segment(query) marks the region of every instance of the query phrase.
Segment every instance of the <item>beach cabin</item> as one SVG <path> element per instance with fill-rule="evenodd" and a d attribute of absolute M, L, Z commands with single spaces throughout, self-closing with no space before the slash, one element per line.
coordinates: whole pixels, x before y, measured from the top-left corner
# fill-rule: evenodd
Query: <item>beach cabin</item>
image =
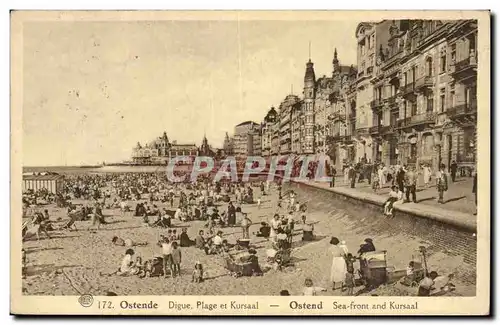
<path fill-rule="evenodd" d="M 44 188 L 48 190 L 48 192 L 56 194 L 62 191 L 63 187 L 64 177 L 63 175 L 53 174 L 38 175 L 34 174 L 23 175 L 23 192 L 30 189 L 36 191 Z"/>

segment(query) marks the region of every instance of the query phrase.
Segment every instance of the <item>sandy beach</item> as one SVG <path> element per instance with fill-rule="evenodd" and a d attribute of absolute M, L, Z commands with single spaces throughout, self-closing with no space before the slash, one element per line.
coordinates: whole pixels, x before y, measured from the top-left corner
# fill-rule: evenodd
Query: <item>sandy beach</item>
<path fill-rule="evenodd" d="M 29 239 L 22 244 L 27 253 L 27 278 L 23 280 L 23 293 L 30 295 L 79 295 L 85 293 L 102 295 L 109 291 L 122 295 L 276 295 L 285 288 L 293 295 L 301 295 L 305 277 L 313 279 L 315 286 L 329 288 L 323 295 L 344 295 L 340 290 L 332 291 L 329 281 L 331 258 L 328 251 L 330 236 L 336 236 L 345 242 L 354 254 L 365 237 L 372 237 L 378 250 L 388 250 L 388 265 L 398 269 L 405 269 L 409 260 L 418 254 L 418 245 L 432 245 L 417 237 L 410 238 L 406 235 L 378 236 L 369 232 L 369 223 L 364 223 L 363 227 L 345 211 L 336 209 L 327 203 L 320 203 L 308 211 L 308 221 L 314 223 L 317 240 L 312 242 L 301 242 L 301 225 L 296 226 L 292 255 L 294 266 L 281 271 L 269 270 L 262 276 L 233 278 L 224 267 L 224 258 L 214 255 L 207 255 L 202 251 L 193 247 L 182 248 L 181 278 L 146 278 L 114 276 L 101 276 L 100 273 L 111 273 L 118 268 L 127 248 L 111 245 L 112 236 L 148 242 L 147 246 L 134 248 L 136 254 L 145 260 L 161 253 L 160 247 L 156 246 L 160 234 L 166 233 L 166 229 L 144 227 L 141 218 L 134 217 L 132 211 L 123 216 L 118 209 L 104 209 L 104 214 L 109 223 L 96 232 L 86 231 L 91 221 L 76 221 L 77 231 L 59 231 L 51 232 L 52 239 L 44 238 L 40 241 Z M 277 208 L 277 195 L 275 191 L 264 197 L 260 210 L 255 204 L 242 205 L 242 209 L 254 221 L 250 231 L 252 244 L 257 248 L 260 265 L 265 264 L 266 258 L 265 250 L 270 247 L 270 242 L 251 234 L 258 230 L 260 222 L 269 220 Z M 464 257 L 448 255 L 444 252 L 432 252 L 428 262 L 429 268 L 444 274 L 460 272 Z M 416 289 L 397 284 L 382 286 L 367 294 L 390 295 L 414 295 Z M 204 225 L 203 221 L 182 222 L 176 219 L 173 224 L 179 234 L 182 227 L 188 227 L 189 238 L 193 238 Z M 206 281 L 200 284 L 191 282 L 191 274 L 197 261 L 203 263 Z M 475 285 L 453 281 L 457 286 L 457 295 L 474 295 Z M 241 238 L 241 227 L 222 229 L 229 242 L 234 244 L 237 238 Z M 51 219 L 66 218 L 66 210 L 49 206 Z M 219 210 L 227 208 L 225 204 L 219 206 Z M 131 207 L 136 206 L 132 200 Z M 282 209 L 281 214 L 287 213 Z"/>

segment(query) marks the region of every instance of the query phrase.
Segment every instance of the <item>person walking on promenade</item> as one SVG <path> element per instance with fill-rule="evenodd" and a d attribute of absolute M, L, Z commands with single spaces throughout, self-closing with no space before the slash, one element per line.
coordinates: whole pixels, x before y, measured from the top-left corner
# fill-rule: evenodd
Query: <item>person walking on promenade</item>
<path fill-rule="evenodd" d="M 354 166 L 350 165 L 349 167 L 348 176 L 350 180 L 350 186 L 351 188 L 355 188 L 356 178 L 356 174 L 357 174 L 355 169 Z"/>
<path fill-rule="evenodd" d="M 405 170 L 404 166 L 398 166 L 398 170 L 397 168 L 395 179 L 398 187 L 400 191 L 404 192 L 404 186 L 405 174 Z"/>
<path fill-rule="evenodd" d="M 455 160 L 453 160 L 450 166 L 450 171 L 452 182 L 455 182 L 456 178 L 456 174 L 457 172 L 458 166 Z"/>
<path fill-rule="evenodd" d="M 379 169 L 375 167 L 376 168 L 373 168 L 372 174 L 370 178 L 371 178 L 372 184 L 372 188 L 374 191 L 375 194 L 379 188 L 380 190 L 380 180 L 378 171 Z"/>
<path fill-rule="evenodd" d="M 335 187 L 335 180 L 337 171 L 336 170 L 333 164 L 331 164 L 330 167 L 330 173 L 332 178 L 330 183 L 330 187 L 332 188 Z"/>
<path fill-rule="evenodd" d="M 405 174 L 405 178 L 406 196 L 406 200 L 404 201 L 409 202 L 410 200 L 410 193 L 412 196 L 412 201 L 417 204 L 416 195 L 416 191 L 417 175 L 413 167 L 410 167 L 408 171 Z"/>
<path fill-rule="evenodd" d="M 477 171 L 478 170 L 474 171 L 473 185 L 472 192 L 474 195 L 475 204 L 476 210 L 474 213 L 474 215 L 477 215 Z"/>
<path fill-rule="evenodd" d="M 350 169 L 350 165 L 346 166 L 345 166 L 343 170 L 344 176 L 344 184 L 347 185 L 349 184 L 350 175 L 349 174 Z"/>
<path fill-rule="evenodd" d="M 384 187 L 386 182 L 385 171 L 386 168 L 385 165 L 382 164 L 378 167 L 377 171 L 380 184 L 380 188 L 382 188 Z"/>
<path fill-rule="evenodd" d="M 445 165 L 441 164 L 439 170 L 436 175 L 436 182 L 439 196 L 438 199 L 438 203 L 444 204 L 444 192 L 448 190 L 448 183 L 447 176 L 445 170 Z"/>
<path fill-rule="evenodd" d="M 431 180 L 431 169 L 429 165 L 425 164 L 423 167 L 423 176 L 425 187 L 426 188 L 428 188 L 429 184 Z"/>

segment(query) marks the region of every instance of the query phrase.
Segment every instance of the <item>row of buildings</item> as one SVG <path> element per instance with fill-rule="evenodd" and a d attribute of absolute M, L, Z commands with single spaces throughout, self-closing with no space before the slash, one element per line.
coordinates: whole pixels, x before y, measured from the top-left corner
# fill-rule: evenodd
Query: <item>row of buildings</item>
<path fill-rule="evenodd" d="M 471 20 L 444 21 L 440 20 L 388 20 L 379 22 L 360 23 L 355 31 L 357 44 L 357 66 L 341 66 L 335 49 L 331 75 L 317 78 L 312 60 L 306 63 L 302 96 L 287 95 L 277 109 L 272 106 L 261 123 L 247 121 L 236 126 L 232 137 L 226 134 L 224 153 L 243 157 L 250 155 L 272 156 L 290 154 L 327 154 L 339 169 L 346 164 L 364 161 L 368 163 L 381 162 L 387 165 L 402 164 L 420 166 L 427 164 L 436 169 L 441 162 L 449 166 L 454 159 L 460 167 L 471 168 L 475 166 L 477 154 L 476 134 L 477 128 L 477 21 Z"/>

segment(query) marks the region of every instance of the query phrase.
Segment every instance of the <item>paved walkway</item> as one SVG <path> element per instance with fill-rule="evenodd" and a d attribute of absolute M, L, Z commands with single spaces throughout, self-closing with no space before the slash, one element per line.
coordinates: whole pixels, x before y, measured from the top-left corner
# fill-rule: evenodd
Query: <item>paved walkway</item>
<path fill-rule="evenodd" d="M 474 231 L 477 224 L 477 217 L 473 215 L 475 211 L 474 198 L 471 191 L 472 187 L 472 178 L 463 178 L 454 183 L 449 183 L 449 189 L 445 195 L 445 204 L 437 203 L 436 197 L 437 195 L 435 186 L 428 188 L 419 187 L 417 191 L 417 203 L 396 203 L 395 207 L 401 211 L 419 215 L 423 217 L 436 220 L 461 227 L 465 227 Z M 343 183 L 343 177 L 336 177 L 336 186 L 333 191 L 352 197 L 379 204 L 383 204 L 388 197 L 389 187 L 387 186 L 375 193 L 369 184 L 365 182 L 355 184 L 356 188 L 351 188 Z M 311 186 L 328 189 L 330 184 L 319 182 L 307 182 Z"/>
<path fill-rule="evenodd" d="M 449 188 L 444 197 L 446 203 L 442 204 L 437 202 L 438 193 L 435 184 L 435 179 L 432 180 L 432 186 L 425 188 L 422 175 L 420 176 L 417 188 L 417 205 L 428 205 L 438 207 L 443 209 L 457 211 L 473 215 L 476 211 L 474 199 L 474 194 L 472 193 L 473 177 L 465 177 L 456 179 L 456 182 L 451 182 L 451 177 L 449 180 Z M 356 183 L 356 190 L 366 193 L 374 193 L 370 183 L 369 185 L 366 180 L 360 183 Z M 386 184 L 384 188 L 378 190 L 376 194 L 380 195 L 387 199 L 390 188 L 390 184 Z M 336 187 L 350 187 L 344 183 L 343 176 L 336 177 Z"/>

